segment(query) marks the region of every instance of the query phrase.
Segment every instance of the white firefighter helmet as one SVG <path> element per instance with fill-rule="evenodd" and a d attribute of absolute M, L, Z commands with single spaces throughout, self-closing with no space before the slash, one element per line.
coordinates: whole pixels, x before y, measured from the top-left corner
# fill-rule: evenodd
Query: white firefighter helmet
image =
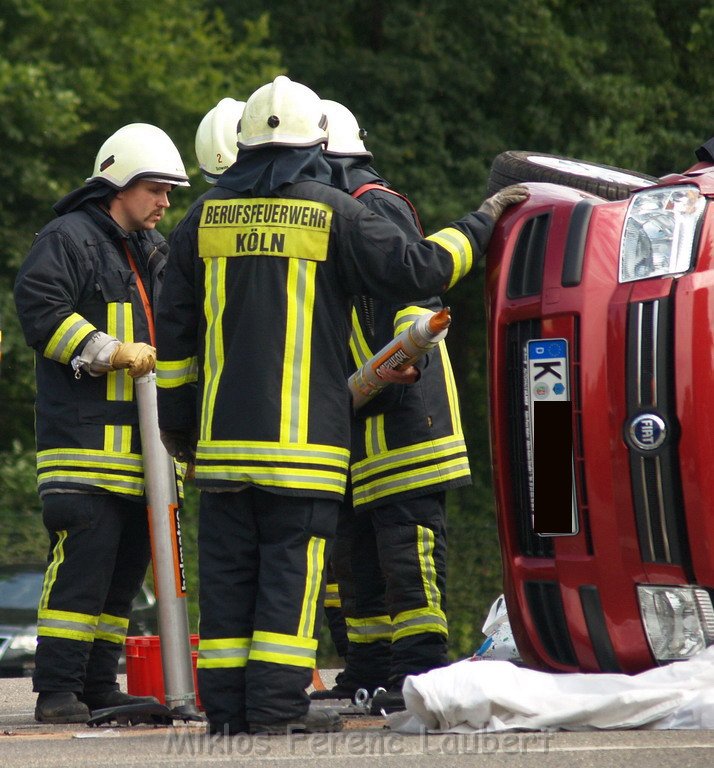
<path fill-rule="evenodd" d="M 367 134 L 365 130 L 361 129 L 354 114 L 346 107 L 338 102 L 327 100 L 322 100 L 322 108 L 327 118 L 328 126 L 328 142 L 325 150 L 325 154 L 341 156 L 365 156 L 372 157 L 372 153 L 367 150 L 363 142 Z"/>
<path fill-rule="evenodd" d="M 102 180 L 115 189 L 123 189 L 138 179 L 143 179 L 171 184 L 175 186 L 189 186 L 188 178 L 178 150 L 168 135 L 161 129 L 154 125 L 143 123 L 133 123 L 120 128 L 105 141 L 97 154 L 93 174 L 86 181 Z"/>
<path fill-rule="evenodd" d="M 239 124 L 238 148 L 247 149 L 268 145 L 279 146 L 310 147 L 327 141 L 326 121 L 319 96 L 309 88 L 284 76 L 278 76 L 274 81 L 259 88 L 249 97 Z"/>
<path fill-rule="evenodd" d="M 246 103 L 227 97 L 220 100 L 202 119 L 197 130 L 195 140 L 195 149 L 200 168 L 206 181 L 215 184 L 222 173 L 235 162 L 238 150 L 237 145 L 237 127 Z"/>

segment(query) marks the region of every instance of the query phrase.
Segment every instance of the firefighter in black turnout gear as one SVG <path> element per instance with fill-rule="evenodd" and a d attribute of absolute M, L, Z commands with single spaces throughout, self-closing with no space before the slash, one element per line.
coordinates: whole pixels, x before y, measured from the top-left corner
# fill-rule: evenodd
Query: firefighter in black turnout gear
<path fill-rule="evenodd" d="M 152 311 L 169 248 L 155 227 L 169 205 L 168 194 L 175 185 L 189 185 L 181 159 L 171 139 L 158 127 L 136 122 L 123 127 L 106 140 L 98 152 L 92 177 L 53 206 L 58 216 L 39 232 L 16 278 L 14 296 L 26 342 L 36 350 L 36 427 L 38 488 L 50 541 L 48 563 L 38 610 L 38 637 L 33 685 L 38 695 L 35 718 L 42 723 L 85 722 L 93 709 L 158 701 L 152 697 L 133 697 L 118 690 L 117 668 L 127 631 L 132 601 L 140 590 L 150 558 L 142 456 L 133 378 L 150 372 L 156 363 Z"/>
<path fill-rule="evenodd" d="M 350 402 L 347 361 L 352 295 L 372 294 L 403 299 L 442 293 L 468 272 L 491 235 L 493 219 L 473 212 L 429 239 L 410 244 L 400 229 L 331 185 L 331 171 L 321 152 L 327 136 L 320 98 L 308 88 L 281 76 L 250 95 L 240 121 L 237 160 L 189 210 L 170 238 L 172 252 L 160 298 L 157 323 L 159 358 L 157 364 L 159 419 L 165 444 L 172 455 L 195 455 L 195 479 L 201 492 L 199 525 L 200 635 L 198 670 L 200 695 L 213 733 L 268 732 L 338 730 L 342 723 L 334 710 L 311 708 L 306 690 L 312 680 L 324 593 L 324 573 L 347 480 L 350 449 Z"/>
<path fill-rule="evenodd" d="M 401 686 L 407 674 L 417 674 L 447 664 L 445 490 L 470 483 L 470 472 L 460 416 L 457 391 L 444 340 L 420 362 L 412 384 L 393 384 L 355 414 L 352 427 L 351 486 L 341 510 L 332 561 L 349 642 L 345 669 L 338 675 L 334 689 L 312 693 L 312 699 L 353 698 L 358 689 L 387 688 L 372 701 L 375 711 L 403 708 Z M 403 230 L 410 243 L 424 237 L 418 217 L 411 203 L 387 184 L 370 165 L 373 157 L 362 142 L 365 135 L 351 111 L 337 102 L 323 101 L 329 136 L 325 156 L 333 171 L 333 184 L 358 199 L 371 210 L 390 219 Z M 351 347 L 353 369 L 357 369 L 420 315 L 444 308 L 439 296 L 413 303 L 395 303 L 360 295 L 354 302 Z"/>

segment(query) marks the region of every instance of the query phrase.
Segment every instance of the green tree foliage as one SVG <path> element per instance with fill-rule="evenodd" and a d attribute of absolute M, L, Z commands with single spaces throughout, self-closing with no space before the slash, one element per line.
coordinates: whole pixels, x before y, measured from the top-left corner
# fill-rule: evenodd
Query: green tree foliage
<path fill-rule="evenodd" d="M 2 557 L 25 556 L 36 537 L 38 505 L 32 494 L 32 358 L 18 331 L 11 294 L 13 276 L 35 233 L 52 215 L 50 205 L 88 176 L 97 149 L 106 136 L 125 123 L 142 120 L 162 126 L 178 144 L 194 183 L 189 190 L 176 190 L 163 229 L 167 233 L 192 199 L 204 190 L 193 153 L 193 139 L 200 117 L 224 95 L 242 99 L 281 71 L 351 108 L 366 129 L 377 169 L 416 204 L 426 229 L 433 230 L 481 203 L 492 157 L 506 149 L 525 149 L 571 156 L 657 175 L 688 167 L 694 160 L 693 149 L 713 133 L 708 96 L 714 65 L 714 10 L 708 0 L 630 0 L 626 3 L 577 0 L 388 0 L 345 0 L 327 5 L 317 0 L 262 0 L 166 0 L 157 8 L 134 0 L 106 0 L 100 7 L 82 0 L 0 0 L 0 234 L 4 246 L 0 258 L 0 321 L 4 334 L 0 395 L 3 411 L 0 439 L 0 530 L 23 529 L 0 541 Z M 500 567 L 490 484 L 482 272 L 478 271 L 447 295 L 455 319 L 448 340 L 460 390 L 475 485 L 450 495 L 449 615 L 454 656 L 465 655 L 479 641 L 481 621 L 500 590 Z M 195 537 L 184 535 L 190 582 L 194 579 Z M 191 492 L 184 518 L 185 532 L 195 531 L 195 494 Z"/>

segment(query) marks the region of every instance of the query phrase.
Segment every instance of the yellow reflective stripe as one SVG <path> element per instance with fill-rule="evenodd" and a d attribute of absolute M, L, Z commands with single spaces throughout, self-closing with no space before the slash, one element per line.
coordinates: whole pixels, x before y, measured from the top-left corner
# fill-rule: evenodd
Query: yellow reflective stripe
<path fill-rule="evenodd" d="M 450 359 L 447 350 L 445 341 L 440 341 L 438 346 L 441 356 L 446 385 L 447 396 L 451 418 L 453 432 L 456 434 L 462 434 L 462 426 L 458 393 L 455 379 Z"/>
<path fill-rule="evenodd" d="M 181 360 L 173 361 L 156 360 L 156 379 L 157 387 L 166 389 L 175 388 L 190 383 L 196 382 L 198 378 L 198 362 L 197 357 L 192 357 Z"/>
<path fill-rule="evenodd" d="M 226 668 L 240 668 L 246 666 L 252 638 L 246 637 L 236 638 L 199 639 L 197 668 L 209 669 Z"/>
<path fill-rule="evenodd" d="M 330 607 L 341 608 L 341 601 L 339 593 L 339 588 L 337 583 L 332 582 L 326 584 L 324 604 L 325 607 Z"/>
<path fill-rule="evenodd" d="M 96 628 L 99 617 L 78 613 L 46 609 L 42 608 L 38 612 L 37 636 L 55 637 L 89 642 L 93 642 Z"/>
<path fill-rule="evenodd" d="M 281 399 L 280 443 L 306 443 L 308 430 L 309 386 L 312 346 L 311 344 L 315 297 L 316 263 L 299 259 L 289 259 L 287 285 L 287 316 Z"/>
<path fill-rule="evenodd" d="M 46 357 L 62 363 L 68 363 L 80 342 L 89 335 L 97 330 L 94 326 L 77 313 L 73 313 L 58 326 L 45 347 L 43 354 Z"/>
<path fill-rule="evenodd" d="M 65 530 L 61 530 L 56 532 L 58 539 L 52 551 L 52 558 L 46 570 L 43 582 L 43 586 L 39 604 L 39 609 L 46 609 L 48 604 L 51 591 L 57 577 L 57 573 L 59 566 L 64 560 L 64 550 L 63 545 L 69 533 Z"/>
<path fill-rule="evenodd" d="M 205 260 L 204 311 L 207 325 L 205 338 L 204 367 L 204 377 L 205 385 L 201 408 L 201 418 L 200 435 L 202 439 L 210 439 L 216 399 L 224 363 L 224 343 L 222 322 L 225 305 L 226 260 L 222 258 L 210 258 Z"/>
<path fill-rule="evenodd" d="M 108 452 L 123 453 L 130 453 L 131 447 L 132 427 L 128 425 L 105 425 L 104 450 Z"/>
<path fill-rule="evenodd" d="M 387 451 L 387 444 L 385 428 L 385 414 L 378 414 L 374 416 L 368 417 L 365 421 L 365 452 L 368 457 L 379 455 Z"/>
<path fill-rule="evenodd" d="M 400 333 L 413 324 L 420 316 L 433 314 L 432 310 L 416 306 L 408 306 L 397 312 L 394 318 L 394 333 L 395 337 Z"/>
<path fill-rule="evenodd" d="M 392 640 L 393 630 L 391 618 L 387 615 L 382 616 L 361 618 L 345 617 L 348 641 L 352 642 L 365 644 L 382 640 Z"/>
<path fill-rule="evenodd" d="M 448 626 L 446 616 L 442 610 L 431 607 L 415 609 L 399 613 L 393 620 L 394 633 L 392 638 L 394 642 L 405 637 L 425 633 L 435 633 L 448 636 Z"/>
<path fill-rule="evenodd" d="M 441 462 L 437 465 L 432 465 L 417 469 L 413 469 L 391 475 L 362 485 L 353 487 L 353 503 L 357 505 L 364 504 L 399 492 L 431 486 L 436 483 L 445 482 L 462 477 L 469 476 L 470 471 L 467 457 L 460 457 L 451 461 Z"/>
<path fill-rule="evenodd" d="M 431 608 L 435 608 L 439 609 L 441 604 L 441 595 L 436 582 L 437 574 L 434 558 L 435 543 L 433 531 L 427 527 L 417 525 L 417 548 L 419 567 L 427 605 Z"/>
<path fill-rule="evenodd" d="M 126 638 L 129 622 L 128 618 L 120 617 L 102 613 L 99 617 L 95 634 L 95 638 L 119 644 L 124 644 Z"/>
<path fill-rule="evenodd" d="M 305 443 L 301 444 L 283 444 L 265 441 L 199 441 L 197 449 L 197 458 L 208 461 L 217 459 L 230 460 L 248 460 L 277 462 L 306 463 L 325 465 L 343 468 L 348 466 L 350 453 L 348 449 L 322 444 Z"/>
<path fill-rule="evenodd" d="M 453 434 L 438 439 L 412 444 L 399 448 L 392 449 L 382 454 L 366 458 L 354 463 L 351 467 L 353 478 L 361 482 L 376 474 L 409 466 L 428 460 L 434 461 L 441 460 L 458 453 L 466 453 L 465 440 L 463 434 Z"/>
<path fill-rule="evenodd" d="M 313 637 L 318 607 L 319 596 L 324 568 L 325 538 L 311 537 L 308 543 L 306 551 L 306 571 L 305 584 L 298 634 L 302 637 Z"/>
<path fill-rule="evenodd" d="M 352 326 L 349 344 L 353 359 L 358 369 L 362 367 L 372 356 L 372 351 L 365 338 L 363 330 L 359 322 L 359 318 L 356 310 L 353 306 L 352 313 Z"/>
<path fill-rule="evenodd" d="M 124 303 L 112 302 L 107 305 L 107 333 L 112 336 L 125 342 L 131 342 L 134 338 L 132 303 Z M 108 372 L 106 376 L 107 394 L 107 400 L 126 402 L 133 400 L 133 381 L 124 368 L 119 370 Z"/>
<path fill-rule="evenodd" d="M 138 454 L 74 448 L 72 449 L 51 449 L 38 452 L 37 457 L 38 485 L 40 487 L 51 481 L 56 481 L 76 483 L 132 495 L 141 495 L 144 489 L 143 466 L 142 457 Z"/>
<path fill-rule="evenodd" d="M 314 668 L 316 657 L 317 643 L 316 639 L 276 633 L 256 631 L 253 636 L 248 660 L 263 661 L 278 664 Z"/>
<path fill-rule="evenodd" d="M 448 227 L 427 237 L 426 239 L 435 242 L 447 251 L 451 256 L 454 264 L 452 276 L 449 283 L 448 288 L 450 288 L 454 285 L 465 275 L 469 272 L 473 264 L 473 249 L 470 241 L 466 235 L 456 228 Z"/>
<path fill-rule="evenodd" d="M 297 488 L 305 490 L 323 491 L 343 495 L 346 487 L 346 473 L 335 472 L 331 473 L 307 469 L 303 471 L 277 467 L 245 466 L 227 465 L 208 466 L 196 466 L 195 476 L 198 481 L 224 480 L 232 482 L 242 482 L 271 487 Z"/>

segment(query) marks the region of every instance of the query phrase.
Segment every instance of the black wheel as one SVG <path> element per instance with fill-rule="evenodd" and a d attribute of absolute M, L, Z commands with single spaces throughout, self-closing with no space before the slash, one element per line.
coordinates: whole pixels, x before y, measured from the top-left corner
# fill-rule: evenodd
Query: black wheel
<path fill-rule="evenodd" d="M 561 156 L 525 151 L 507 151 L 497 155 L 492 164 L 487 185 L 487 194 L 491 195 L 508 185 L 523 182 L 548 182 L 583 190 L 610 200 L 618 200 L 627 199 L 633 190 L 657 183 L 658 178 L 619 168 Z"/>

